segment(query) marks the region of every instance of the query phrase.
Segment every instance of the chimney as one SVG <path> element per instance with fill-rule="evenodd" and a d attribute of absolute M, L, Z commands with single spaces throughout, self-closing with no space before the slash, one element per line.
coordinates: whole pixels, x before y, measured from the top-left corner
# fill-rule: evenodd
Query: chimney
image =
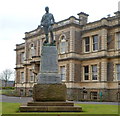
<path fill-rule="evenodd" d="M 88 18 L 89 15 L 83 12 L 81 12 L 77 14 L 79 17 L 80 26 L 81 25 L 83 25 L 87 24 Z"/>
<path fill-rule="evenodd" d="M 120 11 L 118 11 L 114 13 L 116 17 L 120 16 Z"/>

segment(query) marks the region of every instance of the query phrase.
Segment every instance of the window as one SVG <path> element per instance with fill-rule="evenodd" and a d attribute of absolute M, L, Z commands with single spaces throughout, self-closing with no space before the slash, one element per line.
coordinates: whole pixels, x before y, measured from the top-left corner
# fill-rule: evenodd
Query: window
<path fill-rule="evenodd" d="M 31 44 L 30 47 L 30 58 L 33 58 L 31 57 L 35 55 L 35 51 L 34 44 Z"/>
<path fill-rule="evenodd" d="M 30 71 L 30 81 L 34 81 L 34 75 L 31 69 Z"/>
<path fill-rule="evenodd" d="M 118 33 L 117 36 L 117 44 L 119 50 L 120 48 L 120 33 Z"/>
<path fill-rule="evenodd" d="M 21 64 L 22 62 L 23 64 L 25 57 L 25 55 L 23 51 L 20 55 Z"/>
<path fill-rule="evenodd" d="M 89 66 L 84 66 L 84 80 L 89 80 Z"/>
<path fill-rule="evenodd" d="M 20 96 L 24 96 L 24 92 L 21 88 L 20 92 Z"/>
<path fill-rule="evenodd" d="M 60 46 L 60 53 L 66 53 L 68 50 L 68 43 L 65 39 L 65 36 L 62 36 L 61 38 L 59 48 Z"/>
<path fill-rule="evenodd" d="M 118 91 L 117 96 L 118 101 L 120 101 L 120 91 L 119 93 Z"/>
<path fill-rule="evenodd" d="M 92 80 L 97 80 L 97 65 L 92 65 Z"/>
<path fill-rule="evenodd" d="M 24 72 L 21 72 L 21 83 L 25 82 L 24 81 Z"/>
<path fill-rule="evenodd" d="M 116 72 L 117 76 L 117 80 L 120 80 L 120 64 L 117 64 L 116 67 L 116 71 L 117 73 Z"/>
<path fill-rule="evenodd" d="M 33 92 L 32 90 L 29 90 L 29 96 L 32 96 Z"/>
<path fill-rule="evenodd" d="M 64 81 L 66 80 L 66 75 L 65 66 L 61 66 L 60 68 L 61 80 Z"/>
<path fill-rule="evenodd" d="M 90 94 L 91 100 L 96 100 L 97 98 L 97 92 L 91 92 Z"/>
<path fill-rule="evenodd" d="M 93 51 L 99 50 L 98 49 L 98 35 L 94 35 L 93 38 L 93 42 L 92 40 L 93 46 Z"/>
<path fill-rule="evenodd" d="M 90 50 L 90 39 L 91 38 L 87 37 L 85 39 L 85 52 L 89 52 Z"/>

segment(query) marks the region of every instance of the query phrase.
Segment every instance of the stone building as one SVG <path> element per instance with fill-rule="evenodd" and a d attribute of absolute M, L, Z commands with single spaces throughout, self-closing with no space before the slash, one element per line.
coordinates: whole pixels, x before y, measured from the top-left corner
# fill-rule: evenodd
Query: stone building
<path fill-rule="evenodd" d="M 56 44 L 58 49 L 59 72 L 61 75 L 62 82 L 67 85 L 67 100 L 83 100 L 87 101 L 92 100 L 97 101 L 101 100 L 106 101 L 118 101 L 120 98 L 120 93 L 118 90 L 118 86 L 120 78 L 120 20 L 120 11 L 116 12 L 115 11 L 115 15 L 111 17 L 103 18 L 94 22 L 87 22 L 88 18 L 88 14 L 82 12 L 78 14 L 79 18 L 72 16 L 67 19 L 57 22 L 53 27 L 54 39 L 56 40 Z M 42 45 L 45 39 L 45 36 L 43 30 L 39 25 L 38 28 L 32 31 L 25 33 L 25 39 L 24 37 L 25 43 L 17 44 L 15 49 L 16 53 L 16 79 L 15 86 L 20 95 L 31 96 L 32 94 L 32 88 L 36 81 L 36 76 L 39 72 L 41 56 L 41 51 Z"/>

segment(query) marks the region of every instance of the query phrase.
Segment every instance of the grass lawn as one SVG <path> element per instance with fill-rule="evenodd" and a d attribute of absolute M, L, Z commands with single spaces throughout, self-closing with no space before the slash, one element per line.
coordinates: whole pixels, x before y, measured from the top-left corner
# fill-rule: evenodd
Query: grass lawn
<path fill-rule="evenodd" d="M 78 105 L 82 106 L 83 110 L 83 112 L 61 112 L 51 113 L 53 112 L 47 113 L 43 112 L 43 113 L 34 112 L 28 113 L 22 113 L 18 112 L 19 110 L 19 106 L 22 104 L 18 103 L 7 103 L 3 102 L 2 104 L 3 110 L 2 108 L 2 113 L 5 114 L 11 114 L 11 116 L 18 115 L 16 116 L 20 116 L 24 114 L 32 116 L 37 115 L 39 114 L 40 116 L 44 115 L 45 116 L 51 116 L 49 115 L 54 116 L 65 116 L 70 115 L 75 116 L 73 115 L 79 116 L 81 114 L 87 114 L 83 116 L 86 116 L 88 114 L 116 114 L 117 116 L 118 112 L 118 106 L 116 105 L 109 105 L 93 104 L 75 104 Z M 1 115 L 3 116 L 5 115 Z"/>

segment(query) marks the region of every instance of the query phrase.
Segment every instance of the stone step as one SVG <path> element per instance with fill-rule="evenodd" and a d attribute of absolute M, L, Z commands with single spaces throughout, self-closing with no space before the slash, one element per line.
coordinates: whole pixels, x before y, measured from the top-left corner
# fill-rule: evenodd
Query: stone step
<path fill-rule="evenodd" d="M 74 103 L 68 102 L 29 102 L 28 101 L 27 106 L 74 106 Z"/>
<path fill-rule="evenodd" d="M 82 107 L 78 106 L 73 106 L 75 107 L 71 106 L 20 106 L 20 111 L 23 112 L 81 112 L 82 111 Z"/>

